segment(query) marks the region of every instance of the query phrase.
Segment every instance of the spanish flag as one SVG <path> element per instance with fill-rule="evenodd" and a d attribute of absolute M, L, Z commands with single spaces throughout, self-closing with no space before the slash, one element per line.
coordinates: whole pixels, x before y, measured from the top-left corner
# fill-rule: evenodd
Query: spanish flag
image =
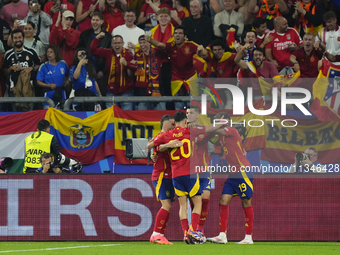
<path fill-rule="evenodd" d="M 320 69 L 319 74 L 313 86 L 313 93 L 314 99 L 313 103 L 311 107 L 311 111 L 315 114 L 320 121 L 336 121 L 340 122 L 340 66 L 335 65 L 328 61 L 324 59 L 322 61 L 323 66 Z"/>

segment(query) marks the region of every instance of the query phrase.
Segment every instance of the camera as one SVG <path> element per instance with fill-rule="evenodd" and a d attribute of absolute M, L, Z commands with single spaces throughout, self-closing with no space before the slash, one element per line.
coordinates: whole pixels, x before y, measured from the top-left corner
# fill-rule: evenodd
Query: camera
<path fill-rule="evenodd" d="M 0 169 L 2 170 L 6 170 L 7 168 L 7 170 L 12 167 L 13 163 L 13 159 L 9 157 L 4 157 L 0 159 Z"/>
<path fill-rule="evenodd" d="M 81 54 L 81 58 L 86 58 L 87 56 L 86 52 L 82 52 Z"/>
<path fill-rule="evenodd" d="M 83 164 L 77 160 L 73 159 L 71 159 L 67 157 L 61 153 L 58 153 L 55 157 L 53 162 L 48 163 L 50 164 L 52 168 L 62 168 L 63 172 L 72 173 L 83 173 L 82 168 L 83 168 Z"/>
<path fill-rule="evenodd" d="M 37 3 L 38 5 L 38 0 L 32 0 L 31 6 L 34 7 Z"/>
<path fill-rule="evenodd" d="M 309 155 L 308 154 L 299 152 L 299 154 L 298 152 L 295 156 L 297 161 L 300 162 L 304 160 L 309 159 Z"/>

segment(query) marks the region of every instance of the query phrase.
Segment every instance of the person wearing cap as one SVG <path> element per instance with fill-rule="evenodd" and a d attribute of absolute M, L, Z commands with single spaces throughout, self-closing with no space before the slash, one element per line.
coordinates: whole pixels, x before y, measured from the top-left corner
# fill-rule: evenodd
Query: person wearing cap
<path fill-rule="evenodd" d="M 26 18 L 24 20 L 26 24 L 28 20 L 29 21 L 33 22 L 36 28 L 35 30 L 35 34 L 34 36 L 43 43 L 45 48 L 46 48 L 49 43 L 49 36 L 50 32 L 49 28 L 52 24 L 52 18 L 47 14 L 41 10 L 41 6 L 39 2 L 36 0 L 29 0 L 28 2 L 29 10 L 30 10 Z"/>
<path fill-rule="evenodd" d="M 53 24 L 50 27 L 50 31 L 52 30 L 58 19 L 59 15 L 59 11 L 63 11 L 68 10 L 74 13 L 75 13 L 75 9 L 74 5 L 66 0 L 54 0 L 47 2 L 44 6 L 44 12 L 48 14 L 52 19 Z M 61 29 L 61 25 L 60 23 L 60 27 Z"/>
<path fill-rule="evenodd" d="M 61 15 L 60 11 L 59 14 L 58 19 L 56 23 L 53 27 L 49 38 L 50 44 L 57 44 L 61 48 L 64 61 L 66 62 L 68 66 L 72 66 L 73 57 L 76 49 L 79 43 L 80 32 L 72 28 L 72 25 L 74 21 L 74 13 L 66 9 Z M 62 29 L 59 25 L 61 21 Z"/>

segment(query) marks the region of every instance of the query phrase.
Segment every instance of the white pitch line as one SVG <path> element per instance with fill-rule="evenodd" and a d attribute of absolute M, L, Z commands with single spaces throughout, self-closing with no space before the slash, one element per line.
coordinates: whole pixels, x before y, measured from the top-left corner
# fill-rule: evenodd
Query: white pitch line
<path fill-rule="evenodd" d="M 99 247 L 112 246 L 119 245 L 123 245 L 121 244 L 105 244 L 103 245 L 92 245 L 84 246 L 66 247 L 48 248 L 40 249 L 36 249 L 20 250 L 16 250 L 0 251 L 0 253 L 8 253 L 21 252 L 38 251 L 47 251 L 54 250 L 71 249 L 84 248 Z"/>

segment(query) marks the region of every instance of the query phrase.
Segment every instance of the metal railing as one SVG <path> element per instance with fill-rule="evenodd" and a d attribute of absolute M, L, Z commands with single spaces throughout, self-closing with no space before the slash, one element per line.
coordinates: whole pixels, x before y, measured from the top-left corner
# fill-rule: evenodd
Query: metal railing
<path fill-rule="evenodd" d="M 55 107 L 55 104 L 53 100 L 49 98 L 45 97 L 0 97 L 0 103 L 46 103 L 50 106 L 48 107 Z"/>
<path fill-rule="evenodd" d="M 190 100 L 200 100 L 200 97 L 182 96 L 175 96 L 177 97 L 169 96 L 155 97 L 147 96 L 143 96 L 123 97 L 119 96 L 107 97 L 103 96 L 105 97 L 76 97 L 70 98 L 65 101 L 64 107 L 64 111 L 70 111 L 72 103 L 84 103 L 105 102 L 117 103 L 126 102 L 190 102 Z"/>

